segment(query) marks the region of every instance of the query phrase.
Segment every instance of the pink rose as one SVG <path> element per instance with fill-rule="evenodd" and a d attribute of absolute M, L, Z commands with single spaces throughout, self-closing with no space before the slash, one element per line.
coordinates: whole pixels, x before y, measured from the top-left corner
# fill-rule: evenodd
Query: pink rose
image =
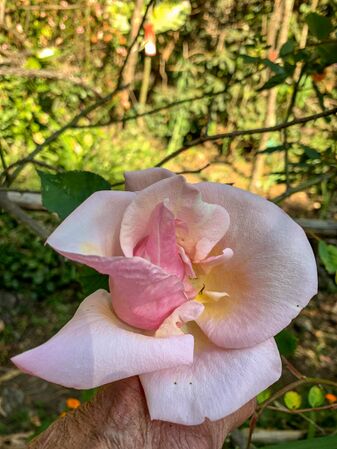
<path fill-rule="evenodd" d="M 317 278 L 315 258 L 303 230 L 278 207 L 262 198 L 230 186 L 211 183 L 187 184 L 182 176 L 177 176 L 163 168 L 126 173 L 126 191 L 99 191 L 86 200 L 49 236 L 48 243 L 67 258 L 85 264 L 110 277 L 110 293 L 100 289 L 83 301 L 72 319 L 49 341 L 12 359 L 19 368 L 26 372 L 68 387 L 90 388 L 139 374 L 152 418 L 190 425 L 200 424 L 206 418 L 216 420 L 231 414 L 278 379 L 281 373 L 281 362 L 273 336 L 289 324 L 317 291 Z"/>

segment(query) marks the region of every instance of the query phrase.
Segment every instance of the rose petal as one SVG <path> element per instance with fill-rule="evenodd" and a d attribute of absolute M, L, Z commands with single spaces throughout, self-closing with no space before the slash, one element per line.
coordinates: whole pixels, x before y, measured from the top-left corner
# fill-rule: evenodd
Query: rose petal
<path fill-rule="evenodd" d="M 102 272 L 102 257 L 108 258 L 112 256 L 122 255 L 119 239 L 120 225 L 125 210 L 134 197 L 135 193 L 118 191 L 100 191 L 93 194 L 69 215 L 56 229 L 48 238 L 47 243 L 60 253 L 69 259 L 83 263 Z"/>
<path fill-rule="evenodd" d="M 220 252 L 222 247 L 230 247 L 233 251 L 233 257 L 220 266 L 213 268 L 206 278 L 206 290 L 228 293 L 228 297 L 207 305 L 203 314 L 198 320 L 199 325 L 215 344 L 228 348 L 248 347 L 259 343 L 275 335 L 289 324 L 317 291 L 317 272 L 314 254 L 303 230 L 276 205 L 260 197 L 230 186 L 210 183 L 203 183 L 198 185 L 204 200 L 221 205 L 227 209 L 231 218 L 231 224 L 225 237 L 214 252 Z"/>
<path fill-rule="evenodd" d="M 114 381 L 138 374 L 184 364 L 190 364 L 193 359 L 193 337 L 190 335 L 174 336 L 166 338 L 157 338 L 143 335 L 119 321 L 112 311 L 110 303 L 110 295 L 105 290 L 98 290 L 82 302 L 74 316 L 54 337 L 40 346 L 12 358 L 17 367 L 28 373 L 67 387 L 85 389 L 96 387 Z"/>
<path fill-rule="evenodd" d="M 163 203 L 159 203 L 152 212 L 149 224 L 148 225 L 148 235 L 140 242 L 139 242 L 134 251 L 134 256 L 142 257 L 148 260 L 155 265 L 160 267 L 167 272 L 175 275 L 182 280 L 185 274 L 185 268 L 181 257 L 180 257 L 176 240 L 175 219 L 173 214 Z"/>
<path fill-rule="evenodd" d="M 155 333 L 155 337 L 165 337 L 175 335 L 185 335 L 182 329 L 184 324 L 191 321 L 194 321 L 200 316 L 204 309 L 204 306 L 200 303 L 196 301 L 187 301 L 176 309 L 173 312 L 169 317 L 164 320 L 160 327 Z"/>
<path fill-rule="evenodd" d="M 178 244 L 182 246 L 191 259 L 200 261 L 207 255 L 218 241 L 224 236 L 229 225 L 229 217 L 227 211 L 222 207 L 209 204 L 201 200 L 201 196 L 198 190 L 192 186 L 187 184 L 182 176 L 174 176 L 156 183 L 138 193 L 134 201 L 130 204 L 125 212 L 121 227 L 121 246 L 126 256 L 131 257 L 138 242 L 147 235 L 147 228 L 151 214 L 155 206 L 163 202 L 172 212 L 177 220 L 176 224 L 177 230 Z"/>
<path fill-rule="evenodd" d="M 138 191 L 142 190 L 151 185 L 163 179 L 170 177 L 176 176 L 175 174 L 164 168 L 150 168 L 145 170 L 125 172 L 124 174 L 125 180 L 125 190 L 130 191 Z"/>
<path fill-rule="evenodd" d="M 157 329 L 165 318 L 170 315 L 172 311 L 183 303 L 187 301 L 184 291 L 184 284 L 175 276 L 167 273 L 159 267 L 152 264 L 148 261 L 139 257 L 131 258 L 116 258 L 110 266 L 109 270 L 112 274 L 110 276 L 110 290 L 112 297 L 113 307 L 118 317 L 127 323 L 138 328 L 150 330 Z"/>
<path fill-rule="evenodd" d="M 193 364 L 142 375 L 140 377 L 144 390 L 151 418 L 187 425 L 196 425 L 201 423 L 207 418 L 213 421 L 228 416 L 277 380 L 281 374 L 281 360 L 275 342 L 271 339 L 254 347 L 237 350 L 227 350 L 217 347 L 210 342 L 195 325 L 192 332 L 195 338 L 195 354 Z"/>

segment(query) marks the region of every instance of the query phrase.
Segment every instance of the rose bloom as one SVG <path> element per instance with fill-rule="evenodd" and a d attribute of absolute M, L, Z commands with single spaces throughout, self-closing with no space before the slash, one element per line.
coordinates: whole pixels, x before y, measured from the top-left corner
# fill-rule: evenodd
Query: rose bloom
<path fill-rule="evenodd" d="M 98 290 L 83 301 L 72 319 L 49 341 L 12 359 L 19 368 L 28 373 L 67 387 L 87 389 L 139 374 L 145 394 L 151 418 L 189 425 L 201 424 L 205 419 L 217 420 L 231 414 L 280 378 L 281 370 L 280 356 L 273 337 L 291 322 L 317 291 L 317 273 L 314 255 L 303 230 L 276 205 L 258 196 L 231 186 L 207 182 L 189 185 L 183 177 L 160 168 L 126 173 L 126 191 L 98 191 L 82 203 L 49 237 L 48 244 L 65 257 L 89 266 L 110 277 L 110 291 Z"/>

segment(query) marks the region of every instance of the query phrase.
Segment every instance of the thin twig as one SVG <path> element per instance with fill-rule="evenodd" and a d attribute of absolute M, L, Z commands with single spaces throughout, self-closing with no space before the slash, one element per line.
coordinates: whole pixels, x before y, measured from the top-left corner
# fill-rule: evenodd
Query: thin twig
<path fill-rule="evenodd" d="M 307 376 L 304 375 L 294 367 L 288 359 L 282 355 L 282 357 L 281 355 L 282 361 L 287 369 L 298 379 L 303 379 Z"/>
<path fill-rule="evenodd" d="M 188 170 L 188 169 L 177 172 L 176 173 L 177 175 L 188 174 L 198 174 L 200 173 L 211 165 L 210 161 L 209 163 L 205 164 L 205 165 L 198 169 L 192 169 Z"/>
<path fill-rule="evenodd" d="M 217 96 L 223 94 L 227 91 L 227 88 L 220 91 L 216 92 L 205 93 L 201 95 L 180 100 L 171 103 L 137 114 L 130 115 L 122 118 L 114 118 L 109 120 L 105 122 L 98 122 L 93 124 L 81 125 L 76 125 L 75 129 L 76 128 L 92 128 L 109 126 L 113 124 L 119 123 L 123 123 L 147 116 L 155 114 L 159 112 L 173 108 L 179 106 L 183 104 L 200 100 L 205 98 Z"/>
<path fill-rule="evenodd" d="M 331 405 L 327 405 L 319 407 L 312 408 L 308 408 L 293 410 L 288 409 L 284 407 L 268 406 L 267 409 L 286 413 L 291 414 L 299 414 L 311 412 L 317 412 L 327 410 L 333 410 L 337 409 L 337 404 L 329 404 Z"/>
<path fill-rule="evenodd" d="M 150 110 L 120 118 L 112 118 L 104 122 L 99 122 L 92 124 L 75 125 L 75 128 L 92 128 L 108 126 L 118 123 L 123 123 L 140 118 L 151 115 L 179 106 L 183 104 L 192 102 L 200 100 L 206 98 L 212 98 L 225 93 L 228 92 L 229 85 L 226 85 L 226 87 L 220 91 L 200 94 L 201 95 L 179 100 L 172 102 L 167 104 Z M 256 70 L 255 72 L 250 73 L 239 79 L 236 79 L 231 85 L 237 83 L 241 83 L 247 79 L 257 74 Z"/>
<path fill-rule="evenodd" d="M 222 140 L 226 138 L 234 138 L 240 136 L 250 135 L 257 134 L 269 133 L 282 130 L 288 128 L 292 126 L 303 124 L 326 116 L 333 115 L 337 113 L 337 107 L 315 114 L 296 119 L 289 122 L 284 122 L 275 126 L 258 128 L 246 130 L 240 130 L 208 136 L 202 136 L 189 142 L 166 157 L 156 164 L 156 167 L 160 167 L 169 161 L 177 156 L 193 147 L 203 143 L 207 141 L 211 141 Z"/>
<path fill-rule="evenodd" d="M 332 173 L 326 173 L 315 177 L 293 188 L 288 189 L 287 191 L 271 200 L 275 203 L 279 203 L 290 196 L 298 192 L 303 191 L 319 183 L 324 180 L 327 180 L 331 178 L 337 174 L 334 172 Z"/>
<path fill-rule="evenodd" d="M 49 232 L 39 223 L 32 218 L 25 212 L 16 204 L 12 203 L 8 198 L 7 193 L 3 191 L 0 191 L 0 208 L 4 209 L 7 213 L 19 222 L 25 225 L 32 231 L 37 235 L 45 241 L 49 235 Z"/>

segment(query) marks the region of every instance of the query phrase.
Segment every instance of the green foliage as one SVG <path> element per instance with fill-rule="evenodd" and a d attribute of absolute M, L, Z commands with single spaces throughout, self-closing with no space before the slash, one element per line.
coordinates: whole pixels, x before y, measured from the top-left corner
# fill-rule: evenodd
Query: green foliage
<path fill-rule="evenodd" d="M 298 339 L 295 334 L 291 331 L 287 329 L 281 331 L 275 338 L 280 353 L 286 357 L 290 357 L 290 356 L 294 355 L 295 352 L 298 344 Z"/>
<path fill-rule="evenodd" d="M 303 441 L 290 442 L 274 445 L 265 446 L 264 449 L 335 449 L 337 446 L 337 436 L 329 436 L 327 437 L 323 437 L 305 440 Z"/>
<path fill-rule="evenodd" d="M 318 248 L 319 254 L 319 256 L 325 268 L 329 274 L 335 274 L 337 271 L 337 246 L 333 245 L 327 244 L 322 240 L 321 241 L 320 239 Z"/>
<path fill-rule="evenodd" d="M 85 266 L 81 266 L 78 271 L 79 275 L 78 279 L 82 287 L 82 291 L 84 296 L 88 296 L 94 292 L 99 289 L 109 290 L 109 280 L 108 276 L 105 276 L 90 268 Z"/>
<path fill-rule="evenodd" d="M 75 266 L 67 261 L 60 263 L 60 258 L 52 249 L 47 246 L 37 237 L 28 232 L 25 227 L 18 225 L 6 215 L 0 214 L 0 284 L 2 289 L 6 289 L 10 291 L 19 291 L 33 299 L 44 300 L 53 292 L 58 289 L 61 290 L 66 287 L 75 282 L 76 276 Z"/>
<path fill-rule="evenodd" d="M 295 391 L 287 391 L 289 392 L 285 393 L 283 400 L 287 408 L 291 410 L 295 410 L 300 408 L 302 401 L 302 399 L 300 395 Z"/>
<path fill-rule="evenodd" d="M 330 20 L 328 18 L 314 12 L 310 13 L 306 16 L 306 21 L 308 25 L 310 31 L 317 39 L 321 40 L 327 38 L 332 31 L 333 31 L 334 27 Z"/>
<path fill-rule="evenodd" d="M 258 394 L 256 398 L 258 405 L 260 405 L 270 398 L 271 396 L 271 391 L 269 388 L 265 390 Z"/>
<path fill-rule="evenodd" d="M 78 206 L 93 193 L 100 190 L 110 190 L 110 184 L 100 176 L 90 172 L 72 171 L 57 174 L 43 173 L 45 172 L 38 171 L 41 180 L 42 192 L 42 200 L 43 204 L 49 211 L 57 213 L 61 219 L 65 218 Z"/>
<path fill-rule="evenodd" d="M 155 33 L 161 33 L 169 31 L 173 31 L 177 30 L 182 27 L 185 23 L 188 17 L 191 12 L 191 3 L 187 0 L 180 1 L 174 0 L 163 0 L 156 3 L 150 16 L 150 22 L 154 25 Z"/>
<path fill-rule="evenodd" d="M 313 385 L 310 389 L 308 395 L 308 401 L 311 407 L 315 408 L 323 405 L 325 401 L 324 392 L 319 386 Z"/>

